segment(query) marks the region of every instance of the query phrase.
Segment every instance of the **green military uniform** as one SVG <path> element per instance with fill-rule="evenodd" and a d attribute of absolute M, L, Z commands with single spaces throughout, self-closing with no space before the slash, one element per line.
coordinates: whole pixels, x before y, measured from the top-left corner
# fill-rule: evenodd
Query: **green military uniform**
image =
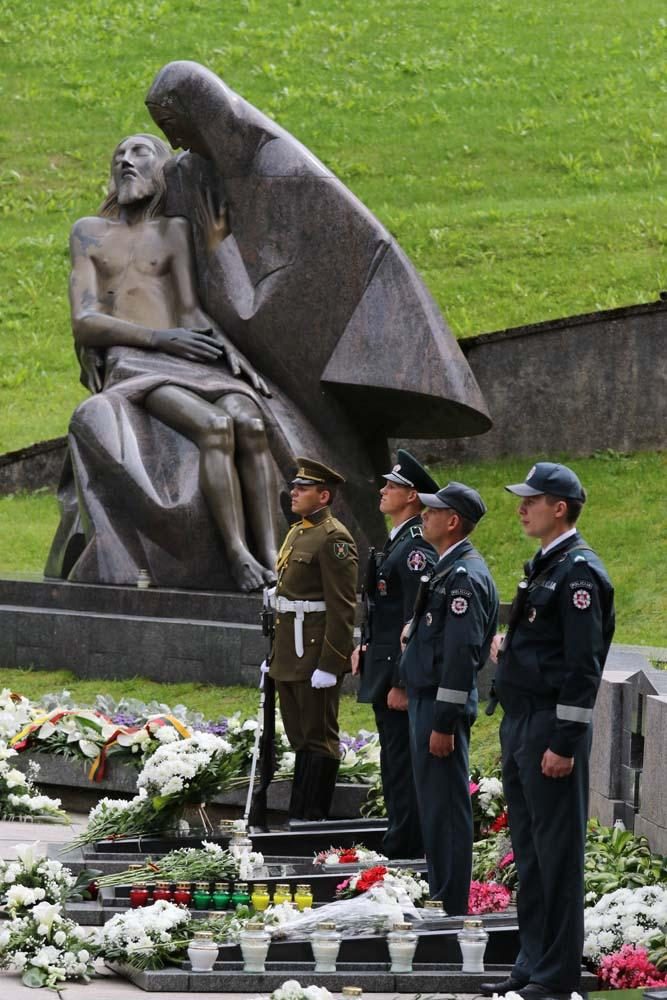
<path fill-rule="evenodd" d="M 348 671 L 354 631 L 358 558 L 354 540 L 343 524 L 334 517 L 327 506 L 303 518 L 291 527 L 279 553 L 277 564 L 277 584 L 270 598 L 275 611 L 275 636 L 269 660 L 269 673 L 276 683 L 285 730 L 296 756 L 290 816 L 294 818 L 325 818 L 334 790 L 340 755 L 338 716 L 340 690 L 343 674 Z M 323 484 L 342 482 L 337 473 L 313 461 L 301 460 L 295 483 Z M 339 679 L 332 687 L 313 688 L 311 680 L 315 671 L 323 671 Z"/>

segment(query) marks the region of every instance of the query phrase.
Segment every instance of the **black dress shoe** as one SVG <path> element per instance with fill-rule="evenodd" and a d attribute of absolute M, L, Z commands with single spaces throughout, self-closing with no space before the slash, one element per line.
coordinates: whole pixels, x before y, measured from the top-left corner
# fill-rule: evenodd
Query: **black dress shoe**
<path fill-rule="evenodd" d="M 510 976 L 505 979 L 494 982 L 482 982 L 479 988 L 479 992 L 484 996 L 492 997 L 494 994 L 503 995 L 509 992 L 517 992 L 527 985 L 522 981 L 517 981 Z"/>
<path fill-rule="evenodd" d="M 544 986 L 540 984 L 530 982 L 518 990 L 519 995 L 525 1000 L 569 1000 L 571 993 L 570 991 L 561 991 Z"/>

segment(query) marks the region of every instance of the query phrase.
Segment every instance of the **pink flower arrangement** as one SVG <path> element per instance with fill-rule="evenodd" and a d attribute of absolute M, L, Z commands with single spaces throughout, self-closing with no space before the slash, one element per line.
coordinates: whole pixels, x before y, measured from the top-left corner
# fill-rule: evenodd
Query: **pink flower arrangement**
<path fill-rule="evenodd" d="M 649 986 L 662 986 L 667 984 L 667 973 L 661 973 L 653 963 L 649 961 L 647 949 L 629 944 L 624 944 L 618 952 L 605 956 L 601 961 L 597 970 L 597 974 L 602 984 L 613 989 L 636 989 Z"/>
<path fill-rule="evenodd" d="M 502 859 L 498 863 L 498 867 L 502 869 L 513 863 L 514 859 L 514 854 L 513 850 L 511 850 L 504 855 Z"/>
<path fill-rule="evenodd" d="M 469 904 L 468 910 L 470 914 L 479 914 L 504 911 L 509 905 L 511 898 L 511 891 L 505 886 L 496 882 L 481 882 L 473 880 L 470 887 Z"/>

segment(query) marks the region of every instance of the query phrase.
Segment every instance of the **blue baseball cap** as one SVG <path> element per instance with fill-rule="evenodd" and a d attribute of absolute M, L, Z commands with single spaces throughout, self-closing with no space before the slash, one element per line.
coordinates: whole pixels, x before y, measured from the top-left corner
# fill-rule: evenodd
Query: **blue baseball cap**
<path fill-rule="evenodd" d="M 472 488 L 464 484 L 456 482 L 451 482 L 435 493 L 419 493 L 419 499 L 425 507 L 436 509 L 451 509 L 468 520 L 476 524 L 486 512 L 487 509 L 479 493 Z"/>
<path fill-rule="evenodd" d="M 586 494 L 578 477 L 569 467 L 560 464 L 548 462 L 541 462 L 534 465 L 530 470 L 524 482 L 506 486 L 505 490 L 522 497 L 535 496 L 544 494 L 564 499 L 570 499 L 585 502 Z"/>

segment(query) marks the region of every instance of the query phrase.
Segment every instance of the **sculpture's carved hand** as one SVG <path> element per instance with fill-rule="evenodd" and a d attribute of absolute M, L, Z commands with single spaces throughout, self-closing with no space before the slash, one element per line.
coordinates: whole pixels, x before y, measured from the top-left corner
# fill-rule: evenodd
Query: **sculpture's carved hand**
<path fill-rule="evenodd" d="M 154 330 L 151 345 L 154 349 L 195 361 L 212 362 L 218 360 L 223 352 L 222 348 L 211 335 L 208 331 L 191 330 L 184 328 L 174 328 L 166 330 Z"/>
<path fill-rule="evenodd" d="M 230 343 L 225 340 L 220 339 L 218 342 L 221 346 L 230 369 L 235 376 L 240 376 L 245 377 L 256 391 L 265 396 L 269 397 L 272 395 L 265 382 L 252 366 Z"/>

